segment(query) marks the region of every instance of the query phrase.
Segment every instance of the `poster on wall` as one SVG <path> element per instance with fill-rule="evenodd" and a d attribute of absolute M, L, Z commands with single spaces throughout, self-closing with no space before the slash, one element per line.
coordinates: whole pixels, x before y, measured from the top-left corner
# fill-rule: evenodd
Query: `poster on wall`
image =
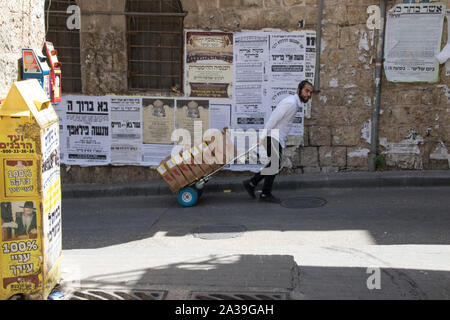
<path fill-rule="evenodd" d="M 437 82 L 439 74 L 439 63 L 435 56 L 440 52 L 440 49 L 445 11 L 445 3 L 409 3 L 407 4 L 398 4 L 388 11 L 386 23 L 386 36 L 384 52 L 385 59 L 384 66 L 384 70 L 388 81 L 397 82 Z"/>
<path fill-rule="evenodd" d="M 170 155 L 174 146 L 173 144 L 143 144 L 141 147 L 140 164 L 146 166 L 159 166 L 160 162 Z"/>
<path fill-rule="evenodd" d="M 209 121 L 211 129 L 215 129 L 222 130 L 226 127 L 231 129 L 231 121 L 232 105 L 230 101 L 225 99 L 221 100 L 210 100 L 209 105 L 209 111 L 210 119 Z"/>
<path fill-rule="evenodd" d="M 62 104 L 60 110 L 65 113 L 64 130 L 64 141 L 66 144 L 65 148 L 66 152 L 64 159 L 65 164 L 84 165 L 106 165 L 110 163 L 111 144 L 110 101 L 110 97 L 80 96 L 73 96 L 69 99 L 64 99 L 64 104 Z"/>
<path fill-rule="evenodd" d="M 175 127 L 175 99 L 171 98 L 155 98 L 147 97 L 142 99 L 142 103 L 143 139 L 143 144 L 172 144 L 171 137 L 172 133 Z"/>
<path fill-rule="evenodd" d="M 186 31 L 185 36 L 185 77 L 186 81 L 185 90 L 186 97 L 232 98 L 233 70 L 233 33 L 197 31 Z"/>
<path fill-rule="evenodd" d="M 199 100 L 201 99 L 191 100 L 177 99 L 176 104 L 176 129 L 184 129 L 188 131 L 190 135 L 191 143 L 195 143 L 196 142 L 200 143 L 206 130 L 210 129 L 210 109 L 209 100 Z"/>
<path fill-rule="evenodd" d="M 266 110 L 264 93 L 265 83 L 268 79 L 269 72 L 268 68 L 269 60 L 269 33 L 265 32 L 241 32 L 234 35 L 234 52 L 235 60 L 234 77 L 235 81 L 234 90 L 234 96 L 233 125 L 235 129 L 241 129 L 245 130 L 252 129 L 256 130 L 263 129 Z"/>
<path fill-rule="evenodd" d="M 137 97 L 111 97 L 111 164 L 139 164 L 140 160 L 140 148 L 142 144 L 142 124 L 141 113 L 142 99 Z"/>
<path fill-rule="evenodd" d="M 293 83 L 298 83 L 305 79 L 305 67 L 306 45 L 306 34 L 303 32 L 299 33 L 275 33 L 270 35 L 270 41 L 269 45 L 270 51 L 269 59 L 270 81 Z"/>

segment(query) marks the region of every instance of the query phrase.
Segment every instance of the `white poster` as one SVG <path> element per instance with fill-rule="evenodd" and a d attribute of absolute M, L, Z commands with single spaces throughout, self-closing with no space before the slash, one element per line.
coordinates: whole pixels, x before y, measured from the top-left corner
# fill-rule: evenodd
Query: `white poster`
<path fill-rule="evenodd" d="M 231 128 L 231 113 L 232 105 L 230 101 L 224 100 L 210 100 L 210 111 L 209 115 L 210 117 L 210 128 L 218 129 L 219 130 L 223 130 L 224 127 Z"/>
<path fill-rule="evenodd" d="M 154 144 L 143 144 L 141 147 L 141 165 L 148 166 L 158 166 L 162 160 L 171 155 L 172 150 L 174 147 L 174 145 Z"/>
<path fill-rule="evenodd" d="M 64 99 L 64 104 L 61 104 L 61 111 L 65 112 L 64 129 L 64 135 L 66 146 L 65 163 L 73 165 L 106 165 L 110 163 L 111 138 L 110 107 L 111 102 L 110 97 L 80 96 L 71 96 L 67 99 Z"/>
<path fill-rule="evenodd" d="M 440 52 L 442 34 L 445 11 L 445 3 L 409 3 L 407 4 L 397 4 L 387 13 L 386 28 L 386 37 L 384 55 L 385 57 L 384 68 L 387 80 L 395 82 L 434 82 L 438 81 L 439 69 L 439 63 L 435 56 Z"/>
<path fill-rule="evenodd" d="M 267 69 L 269 54 L 269 34 L 262 32 L 242 32 L 240 33 L 235 33 L 234 38 L 234 50 L 235 70 L 235 74 L 234 78 L 236 83 L 262 83 L 263 81 L 267 81 Z"/>
<path fill-rule="evenodd" d="M 111 97 L 111 164 L 140 164 L 140 148 L 142 144 L 142 99 L 137 97 Z"/>
<path fill-rule="evenodd" d="M 62 96 L 61 101 L 56 103 L 52 103 L 52 105 L 59 118 L 59 128 L 60 150 L 60 163 L 66 163 L 66 153 L 67 155 L 66 149 L 67 143 L 66 145 L 67 137 L 67 131 L 64 126 L 66 117 L 66 101 L 69 100 L 74 100 L 73 96 L 68 95 L 66 96 Z"/>
<path fill-rule="evenodd" d="M 310 83 L 314 84 L 315 76 L 314 78 L 315 73 L 316 57 L 316 32 L 312 30 L 307 30 L 306 32 L 305 30 L 306 37 L 305 70 L 305 79 L 309 81 Z"/>
<path fill-rule="evenodd" d="M 234 47 L 235 69 L 234 73 L 235 85 L 233 119 L 233 127 L 237 129 L 242 129 L 246 130 L 251 129 L 262 129 L 264 126 L 264 119 L 266 111 L 266 107 L 264 104 L 264 93 L 265 83 L 268 79 L 269 47 L 269 33 L 265 32 L 242 32 L 234 34 Z"/>
<path fill-rule="evenodd" d="M 306 34 L 302 32 L 300 33 L 274 33 L 270 35 L 270 42 L 269 46 L 270 52 L 269 64 L 270 72 L 270 80 L 273 82 L 298 83 L 305 79 L 305 67 L 306 45 Z"/>

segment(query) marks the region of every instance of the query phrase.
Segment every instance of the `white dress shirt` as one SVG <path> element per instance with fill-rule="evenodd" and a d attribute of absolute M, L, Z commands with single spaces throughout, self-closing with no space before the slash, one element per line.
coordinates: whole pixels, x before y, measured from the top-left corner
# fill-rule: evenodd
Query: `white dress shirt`
<path fill-rule="evenodd" d="M 283 99 L 276 107 L 271 114 L 267 123 L 266 124 L 261 138 L 263 138 L 267 135 L 272 137 L 279 141 L 282 147 L 285 148 L 287 136 L 290 130 L 289 126 L 292 122 L 296 114 L 300 109 L 300 107 L 303 107 L 303 103 L 300 100 L 299 96 L 296 93 L 295 95 L 291 95 Z M 278 133 L 275 131 L 271 131 L 274 129 L 278 129 Z"/>

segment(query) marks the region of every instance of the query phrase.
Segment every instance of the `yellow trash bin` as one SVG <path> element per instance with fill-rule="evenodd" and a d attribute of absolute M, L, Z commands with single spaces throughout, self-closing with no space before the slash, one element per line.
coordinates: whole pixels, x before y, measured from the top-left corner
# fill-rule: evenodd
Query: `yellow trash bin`
<path fill-rule="evenodd" d="M 59 125 L 57 115 L 37 79 L 14 82 L 6 98 L 0 106 L 0 187 L 1 221 L 0 299 L 7 299 L 18 294 L 24 294 L 33 299 L 45 299 L 60 280 L 60 265 L 62 249 L 61 232 L 61 209 Z"/>

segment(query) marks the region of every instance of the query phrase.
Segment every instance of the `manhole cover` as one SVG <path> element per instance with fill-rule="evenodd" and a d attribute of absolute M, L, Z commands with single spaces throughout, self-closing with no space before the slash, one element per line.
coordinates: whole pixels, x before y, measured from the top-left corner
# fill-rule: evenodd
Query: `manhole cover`
<path fill-rule="evenodd" d="M 274 293 L 260 292 L 191 292 L 191 300 L 287 300 L 288 298 L 287 294 L 278 292 Z"/>
<path fill-rule="evenodd" d="M 293 198 L 287 199 L 281 202 L 281 206 L 288 208 L 296 208 L 300 209 L 311 208 L 315 208 L 320 207 L 326 204 L 327 202 L 326 200 L 321 198 L 315 197 L 295 197 L 297 198 Z"/>
<path fill-rule="evenodd" d="M 69 300 L 163 300 L 167 294 L 167 291 L 149 290 L 118 290 L 110 289 L 112 290 L 96 289 L 79 289 L 72 291 L 68 299 Z"/>
<path fill-rule="evenodd" d="M 198 227 L 194 230 L 193 235 L 198 238 L 208 240 L 226 239 L 235 238 L 241 236 L 243 232 L 247 230 L 245 226 L 239 225 L 228 225 L 224 224 L 222 225 L 206 225 Z"/>

